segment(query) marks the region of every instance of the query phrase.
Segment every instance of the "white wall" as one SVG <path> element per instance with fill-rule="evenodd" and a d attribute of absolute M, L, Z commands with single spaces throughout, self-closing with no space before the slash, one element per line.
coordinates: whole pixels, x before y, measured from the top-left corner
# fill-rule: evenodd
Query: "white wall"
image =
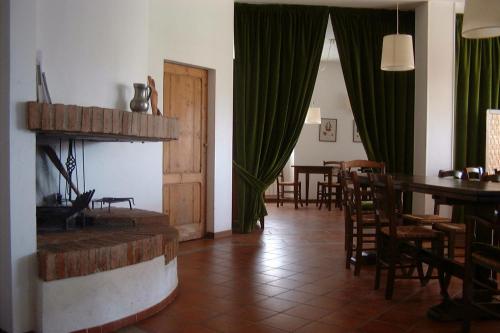
<path fill-rule="evenodd" d="M 0 1 L 0 35 L 0 109 L 5 111 L 0 113 L 0 184 L 2 184 L 0 195 L 0 273 L 0 291 L 0 328 L 6 329 L 12 325 L 11 319 L 12 311 L 11 306 L 12 298 L 11 287 L 12 269 L 10 257 L 11 253 L 10 248 L 10 198 L 8 189 L 10 188 L 9 169 L 9 157 L 10 112 L 5 112 L 10 109 L 10 5 L 10 1 Z"/>
<path fill-rule="evenodd" d="M 2 191 L 8 192 L 8 198 L 2 197 L 2 209 L 7 209 L 2 214 L 1 228 L 2 238 L 2 250 L 8 251 L 0 253 L 1 257 L 8 256 L 6 260 L 2 259 L 2 289 L 0 293 L 2 312 L 0 327 L 10 332 L 26 332 L 33 328 L 35 311 L 34 294 L 36 271 L 36 260 L 35 193 L 34 189 L 35 179 L 35 135 L 26 129 L 26 119 L 25 102 L 34 98 L 35 94 L 35 56 L 36 6 L 34 0 L 10 0 L 10 7 L 10 41 L 9 45 L 10 75 L 10 92 L 9 105 L 2 111 L 10 114 L 2 119 L 8 122 L 9 129 L 7 133 L 9 142 L 8 150 L 2 147 L 2 160 L 6 159 L 9 164 L 9 182 L 2 184 Z M 1 167 L 2 176 L 6 174 L 4 161 Z"/>
<path fill-rule="evenodd" d="M 233 50 L 233 15 L 234 5 L 232 0 L 215 0 L 211 1 L 201 0 L 149 0 L 149 71 L 156 80 L 159 97 L 159 105 L 163 104 L 163 62 L 167 60 L 209 69 L 208 147 L 207 194 L 207 231 L 218 232 L 231 229 L 232 151 L 232 116 L 233 104 L 232 100 Z"/>
<path fill-rule="evenodd" d="M 358 159 L 366 159 L 367 157 L 362 144 L 353 142 L 353 117 L 349 102 L 341 67 L 340 62 L 336 61 L 330 61 L 321 63 L 312 98 L 312 103 L 321 108 L 321 114 L 322 118 L 330 118 L 337 119 L 337 142 L 319 142 L 319 125 L 304 125 L 294 152 L 294 163 L 298 165 L 322 165 L 324 160 L 335 160 L 340 161 Z M 310 180 L 309 198 L 316 198 L 316 182 L 322 180 L 322 176 L 311 175 Z M 303 198 L 305 193 L 305 185 L 303 185 Z"/>
<path fill-rule="evenodd" d="M 148 74 L 148 3 L 133 0 L 79 1 L 49 0 L 38 0 L 37 5 L 37 48 L 43 52 L 43 69 L 47 74 L 48 84 L 53 103 L 62 103 L 125 109 L 129 109 L 128 104 L 133 95 L 132 82 L 145 82 Z M 96 143 L 86 142 L 85 149 L 86 189 L 96 189 L 95 197 L 110 196 L 133 196 L 139 208 L 162 211 L 162 162 L 161 143 Z M 57 171 L 47 159 L 38 157 L 37 162 L 39 199 L 43 196 L 57 191 Z M 46 169 L 53 171 L 51 177 L 53 181 L 47 184 Z M 78 147 L 78 159 L 82 160 L 81 151 Z M 78 175 L 83 175 L 81 163 Z M 67 156 L 64 150 L 63 159 Z"/>
<path fill-rule="evenodd" d="M 453 2 L 437 1 L 431 1 L 416 7 L 416 52 L 415 56 L 416 68 L 415 126 L 414 155 L 414 174 L 419 175 L 437 176 L 439 169 L 452 169 L 453 163 L 454 95 L 455 17 L 455 10 Z M 431 196 L 418 194 L 414 196 L 414 211 L 431 213 L 433 209 L 433 203 Z"/>

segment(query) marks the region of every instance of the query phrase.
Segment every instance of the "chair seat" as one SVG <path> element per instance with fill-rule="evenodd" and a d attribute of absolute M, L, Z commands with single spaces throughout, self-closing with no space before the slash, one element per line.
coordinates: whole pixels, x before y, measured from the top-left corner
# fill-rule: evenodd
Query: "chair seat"
<path fill-rule="evenodd" d="M 434 225 L 434 229 L 437 230 L 445 232 L 453 232 L 461 234 L 465 234 L 466 230 L 466 225 L 464 224 L 452 223 L 448 223 L 444 222 L 446 223 L 438 223 Z"/>
<path fill-rule="evenodd" d="M 396 229 L 396 237 L 399 239 L 436 239 L 439 237 L 440 233 L 431 229 L 426 228 L 422 226 L 398 226 Z M 382 233 L 388 236 L 390 235 L 389 227 L 384 227 L 380 229 Z"/>
<path fill-rule="evenodd" d="M 423 224 L 448 223 L 451 223 L 451 219 L 437 215 L 415 214 L 404 214 L 402 215 L 403 219 Z"/>

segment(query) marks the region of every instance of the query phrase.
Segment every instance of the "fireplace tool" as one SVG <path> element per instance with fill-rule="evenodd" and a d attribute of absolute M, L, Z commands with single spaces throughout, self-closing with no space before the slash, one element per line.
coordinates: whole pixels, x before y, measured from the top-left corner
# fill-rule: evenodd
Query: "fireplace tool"
<path fill-rule="evenodd" d="M 84 227 L 86 223 L 85 218 L 82 211 L 88 207 L 96 190 L 85 191 L 85 179 L 84 182 L 84 193 L 80 192 L 78 186 L 78 165 L 76 157 L 76 145 L 74 140 L 69 140 L 68 151 L 68 156 L 66 162 L 66 168 L 62 163 L 60 158 L 51 146 L 45 145 L 41 146 L 42 151 L 47 155 L 59 172 L 59 177 L 63 177 L 66 181 L 66 185 L 65 198 L 68 198 L 65 203 L 71 202 L 71 205 L 62 205 L 61 187 L 59 184 L 58 202 L 58 206 L 47 206 L 37 207 L 37 226 L 40 231 L 47 230 L 61 229 L 66 230 L 73 226 L 75 226 L 79 223 Z M 72 179 L 73 173 L 76 173 L 76 186 Z M 77 197 L 73 200 L 72 193 L 74 192 Z M 83 154 L 84 146 L 82 141 L 82 156 Z M 85 178 L 85 171 L 82 176 Z M 61 151 L 61 142 L 60 144 L 60 153 Z"/>

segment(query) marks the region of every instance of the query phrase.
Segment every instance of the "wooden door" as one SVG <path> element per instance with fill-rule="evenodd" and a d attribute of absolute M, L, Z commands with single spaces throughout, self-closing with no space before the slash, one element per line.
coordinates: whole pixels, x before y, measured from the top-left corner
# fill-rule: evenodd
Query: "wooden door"
<path fill-rule="evenodd" d="M 170 63 L 164 63 L 164 70 L 163 107 L 165 116 L 176 117 L 179 130 L 179 140 L 164 143 L 163 150 L 163 211 L 169 215 L 171 224 L 179 230 L 181 241 L 205 237 L 206 223 L 206 156 L 207 134 L 207 78 L 208 74 L 206 70 Z"/>

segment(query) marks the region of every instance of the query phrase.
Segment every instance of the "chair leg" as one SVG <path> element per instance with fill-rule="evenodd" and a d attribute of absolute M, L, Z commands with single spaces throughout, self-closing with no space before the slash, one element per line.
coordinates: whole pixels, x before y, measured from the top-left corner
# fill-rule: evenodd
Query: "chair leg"
<path fill-rule="evenodd" d="M 417 271 L 417 272 L 421 286 L 423 287 L 428 284 L 426 283 L 430 280 L 426 279 L 426 275 L 424 273 L 423 266 L 422 262 L 415 259 L 415 264 Z M 422 242 L 420 241 L 415 241 L 415 246 L 419 249 L 423 248 L 422 247 Z"/>
<path fill-rule="evenodd" d="M 348 234 L 349 224 L 349 219 L 347 214 L 348 208 L 346 208 L 346 210 L 344 218 L 345 229 L 344 236 L 345 236 L 344 243 L 344 250 L 347 251 L 348 247 L 348 240 L 349 232 Z"/>
<path fill-rule="evenodd" d="M 336 198 L 339 209 L 342 211 L 343 207 L 342 206 L 342 190 L 339 186 L 336 191 Z"/>
<path fill-rule="evenodd" d="M 357 222 L 357 229 L 356 250 L 356 257 L 354 276 L 359 276 L 361 268 L 362 262 L 363 242 L 363 228 Z"/>
<path fill-rule="evenodd" d="M 387 281 L 386 288 L 385 297 L 387 300 L 391 300 L 393 295 L 394 286 L 395 278 L 396 252 L 395 254 L 396 248 L 395 244 L 389 244 L 389 256 L 388 254 L 389 260 L 389 265 L 387 277 Z"/>
<path fill-rule="evenodd" d="M 317 208 L 319 206 L 319 202 L 321 195 L 320 191 L 320 187 L 321 187 L 319 182 L 318 181 L 317 186 L 316 198 L 316 202 L 315 204 Z"/>
<path fill-rule="evenodd" d="M 325 198 L 325 187 L 323 186 L 322 185 L 321 198 L 319 206 L 319 209 L 321 209 Z"/>
<path fill-rule="evenodd" d="M 284 194 L 285 189 L 283 185 L 281 189 L 280 205 L 280 206 L 284 206 L 283 205 L 285 198 L 285 192 Z"/>
<path fill-rule="evenodd" d="M 350 269 L 351 259 L 353 252 L 353 228 L 352 221 L 348 223 L 349 225 L 347 229 L 346 230 L 347 235 L 346 242 L 346 269 Z"/>
<path fill-rule="evenodd" d="M 277 185 L 277 192 L 276 203 L 278 208 L 279 208 L 280 202 L 280 192 L 279 185 Z"/>
<path fill-rule="evenodd" d="M 301 184 L 299 184 L 298 189 L 298 197 L 301 207 L 303 207 L 303 204 L 301 194 Z"/>
<path fill-rule="evenodd" d="M 374 289 L 377 290 L 380 288 L 380 284 L 381 266 L 382 245 L 381 242 L 381 236 L 377 235 L 376 236 L 376 263 L 375 282 Z"/>
<path fill-rule="evenodd" d="M 438 279 L 440 287 L 440 292 L 441 296 L 445 299 L 449 299 L 448 288 L 451 276 L 451 274 L 446 274 L 442 266 L 438 264 L 437 268 L 438 274 Z M 439 258 L 444 258 L 444 236 L 438 239 L 438 240 L 433 242 L 432 247 L 433 247 L 436 254 Z"/>

